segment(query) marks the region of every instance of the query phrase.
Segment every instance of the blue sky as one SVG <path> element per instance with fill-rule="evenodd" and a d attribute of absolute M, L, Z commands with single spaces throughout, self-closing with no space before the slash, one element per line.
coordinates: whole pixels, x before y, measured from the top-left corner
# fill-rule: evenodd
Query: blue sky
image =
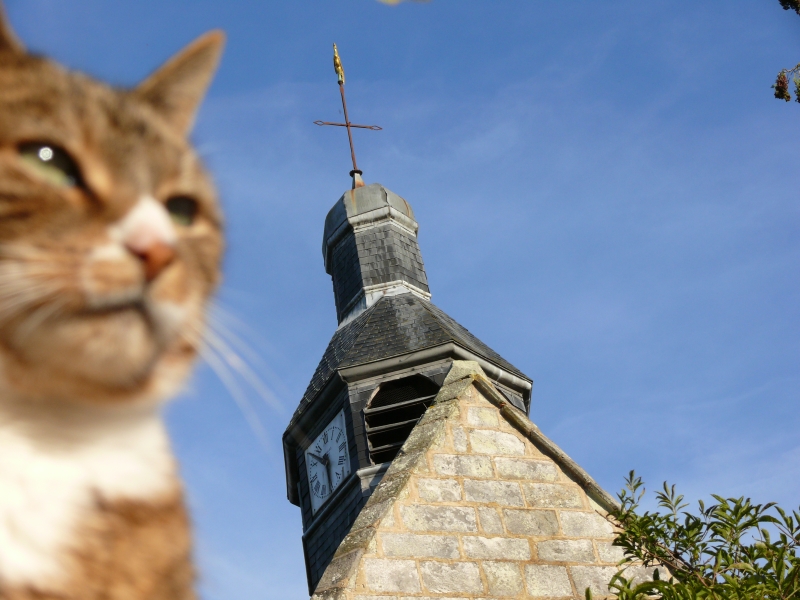
<path fill-rule="evenodd" d="M 193 508 L 204 599 L 306 598 L 299 509 L 286 502 L 280 437 L 336 325 L 331 283 L 322 266 L 321 239 L 325 213 L 348 186 L 349 155 L 343 130 L 312 126 L 313 120 L 338 120 L 340 108 L 330 45 L 337 42 L 347 74 L 348 107 L 353 121 L 384 126 L 381 132 L 356 132 L 356 146 L 366 182 L 381 182 L 411 202 L 420 223 L 420 242 L 435 303 L 535 380 L 531 418 L 612 493 L 633 467 L 655 488 L 665 478 L 694 498 L 719 493 L 797 506 L 800 493 L 799 341 L 800 309 L 800 220 L 796 171 L 800 106 L 772 99 L 770 86 L 778 70 L 800 61 L 800 19 L 773 0 L 654 3 L 630 0 L 594 2 L 440 0 L 390 7 L 371 0 L 309 1 L 105 0 L 6 0 L 14 26 L 30 48 L 116 84 L 132 85 L 194 37 L 213 27 L 228 32 L 228 48 L 193 135 L 218 183 L 227 216 L 229 243 L 219 318 L 253 350 L 245 356 L 265 384 L 260 393 L 241 376 L 234 379 L 263 427 L 262 442 L 214 371 L 201 364 L 183 397 L 168 408 L 168 419 Z"/>

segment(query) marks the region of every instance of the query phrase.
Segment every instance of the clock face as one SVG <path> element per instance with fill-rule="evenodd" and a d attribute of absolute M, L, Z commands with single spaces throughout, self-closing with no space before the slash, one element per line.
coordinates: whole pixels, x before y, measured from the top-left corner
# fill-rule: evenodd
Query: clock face
<path fill-rule="evenodd" d="M 349 452 L 345 422 L 344 410 L 342 410 L 325 428 L 306 450 L 305 455 L 313 514 L 321 507 L 350 473 Z"/>

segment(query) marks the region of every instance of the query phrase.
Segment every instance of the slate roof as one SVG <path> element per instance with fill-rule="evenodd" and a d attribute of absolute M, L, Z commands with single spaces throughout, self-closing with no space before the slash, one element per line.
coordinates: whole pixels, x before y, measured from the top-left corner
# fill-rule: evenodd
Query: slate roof
<path fill-rule="evenodd" d="M 453 342 L 478 355 L 509 373 L 529 381 L 529 378 L 433 304 L 410 293 L 393 296 L 384 296 L 354 320 L 337 330 L 327 348 L 289 424 L 289 428 L 296 422 L 338 369 L 359 365 L 409 353 L 426 348 Z"/>

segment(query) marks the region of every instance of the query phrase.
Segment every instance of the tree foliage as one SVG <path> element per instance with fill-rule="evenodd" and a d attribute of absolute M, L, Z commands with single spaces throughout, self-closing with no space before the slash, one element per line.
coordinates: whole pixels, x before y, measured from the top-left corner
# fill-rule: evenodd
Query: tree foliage
<path fill-rule="evenodd" d="M 715 503 L 708 506 L 700 500 L 697 513 L 689 512 L 683 496 L 676 493 L 675 486 L 664 485 L 656 495 L 661 512 L 637 512 L 644 493 L 643 481 L 632 471 L 626 481 L 626 488 L 619 494 L 620 506 L 609 518 L 621 529 L 614 543 L 625 551 L 625 556 L 619 568 L 639 564 L 656 568 L 653 581 L 638 583 L 626 578 L 623 571 L 615 575 L 609 586 L 616 597 L 623 600 L 687 600 L 691 599 L 736 600 L 777 600 L 800 599 L 800 510 L 789 513 L 773 503 L 753 504 L 750 499 L 713 496 Z M 592 596 L 587 589 L 587 600 Z"/>
<path fill-rule="evenodd" d="M 800 63 L 791 69 L 782 69 L 779 73 L 775 82 L 772 86 L 775 98 L 788 102 L 793 98 L 789 92 L 789 77 L 791 76 L 793 80 L 795 96 L 795 100 L 800 103 L 800 72 Z M 793 10 L 800 16 L 800 0 L 778 0 L 784 10 Z"/>
<path fill-rule="evenodd" d="M 789 76 L 793 76 L 793 80 L 795 95 L 795 100 L 800 104 L 800 77 L 797 76 L 800 74 L 800 64 L 791 69 L 784 69 L 779 72 L 775 84 L 773 84 L 774 94 L 775 98 L 784 100 L 788 103 L 792 98 L 789 89 Z"/>
<path fill-rule="evenodd" d="M 780 3 L 784 10 L 794 10 L 800 16 L 800 0 L 779 0 Z"/>

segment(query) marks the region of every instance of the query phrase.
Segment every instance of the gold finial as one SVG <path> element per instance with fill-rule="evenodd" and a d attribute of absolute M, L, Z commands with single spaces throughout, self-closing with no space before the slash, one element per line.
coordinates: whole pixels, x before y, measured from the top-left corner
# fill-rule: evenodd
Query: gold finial
<path fill-rule="evenodd" d="M 344 115 L 344 123 L 326 122 L 319 120 L 313 123 L 320 126 L 336 126 L 345 127 L 347 130 L 353 168 L 350 174 L 353 179 L 353 189 L 364 186 L 361 176 L 362 172 L 359 170 L 357 165 L 351 130 L 355 128 L 374 130 L 381 130 L 382 128 L 376 125 L 366 125 L 354 124 L 349 121 L 347 106 L 345 98 L 344 83 L 345 78 L 343 69 L 336 44 L 333 44 L 334 54 L 334 67 L 338 77 L 338 82 L 341 96 Z"/>
<path fill-rule="evenodd" d="M 344 84 L 345 78 L 343 67 L 340 58 L 338 54 L 338 50 L 336 45 L 334 42 L 333 46 L 334 52 L 333 62 L 335 71 L 338 77 L 338 84 Z"/>

